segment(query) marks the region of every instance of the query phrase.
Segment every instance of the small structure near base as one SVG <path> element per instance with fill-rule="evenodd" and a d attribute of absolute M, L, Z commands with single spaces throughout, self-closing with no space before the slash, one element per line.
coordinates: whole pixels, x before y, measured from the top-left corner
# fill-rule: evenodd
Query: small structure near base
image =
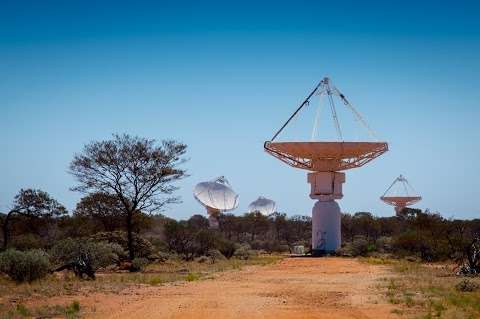
<path fill-rule="evenodd" d="M 305 254 L 305 247 L 302 245 L 294 245 L 292 249 L 292 256 L 304 256 Z"/>

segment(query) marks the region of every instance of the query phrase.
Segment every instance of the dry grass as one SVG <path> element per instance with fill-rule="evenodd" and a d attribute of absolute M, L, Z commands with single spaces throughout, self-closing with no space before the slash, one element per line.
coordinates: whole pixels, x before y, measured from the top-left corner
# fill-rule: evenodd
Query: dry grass
<path fill-rule="evenodd" d="M 449 265 L 430 265 L 404 261 L 393 261 L 384 263 L 391 266 L 397 275 L 389 278 L 385 278 L 383 283 L 380 288 L 384 289 L 389 302 L 399 306 L 394 312 L 409 318 L 466 318 L 480 318 L 480 291 L 465 292 L 457 290 L 455 286 L 464 279 L 454 275 L 453 268 Z M 480 278 L 468 278 L 473 282 L 480 284 Z"/>
<path fill-rule="evenodd" d="M 80 303 L 77 301 L 75 301 L 70 304 L 65 306 L 59 305 L 45 305 L 31 308 L 27 308 L 24 304 L 20 303 L 9 307 L 1 306 L 0 309 L 0 318 L 5 319 L 28 318 L 65 318 L 72 319 L 80 317 Z"/>
<path fill-rule="evenodd" d="M 284 257 L 277 255 L 262 255 L 252 257 L 248 260 L 241 260 L 233 258 L 212 263 L 187 262 L 175 259 L 149 265 L 144 272 L 135 273 L 123 272 L 98 272 L 96 281 L 88 280 L 80 280 L 70 273 L 64 274 L 66 276 L 51 275 L 43 279 L 30 283 L 17 284 L 5 277 L 0 277 L 0 319 L 9 318 L 42 317 L 42 318 L 61 317 L 75 318 L 79 314 L 72 305 L 60 305 L 44 306 L 32 309 L 25 307 L 26 300 L 30 303 L 35 300 L 58 296 L 69 296 L 88 295 L 95 292 L 112 293 L 118 293 L 124 289 L 134 286 L 147 285 L 154 286 L 177 281 L 195 281 L 210 278 L 214 273 L 223 271 L 238 270 L 245 266 L 254 265 L 265 265 L 279 261 Z"/>

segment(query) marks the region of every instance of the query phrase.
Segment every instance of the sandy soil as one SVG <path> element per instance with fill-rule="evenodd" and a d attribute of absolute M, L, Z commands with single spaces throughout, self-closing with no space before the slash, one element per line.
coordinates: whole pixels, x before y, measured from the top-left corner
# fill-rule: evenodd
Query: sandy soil
<path fill-rule="evenodd" d="M 81 301 L 82 305 L 86 303 L 95 307 L 95 311 L 86 315 L 95 318 L 211 318 L 219 319 L 240 318 L 263 318 L 267 319 L 300 318 L 398 318 L 391 311 L 395 308 L 384 300 L 378 287 L 381 279 L 392 275 L 385 267 L 365 264 L 354 259 L 336 258 L 288 258 L 275 265 L 248 267 L 241 271 L 233 271 L 217 274 L 214 278 L 200 281 L 171 284 L 155 287 L 137 288 L 118 295 L 92 295 Z"/>

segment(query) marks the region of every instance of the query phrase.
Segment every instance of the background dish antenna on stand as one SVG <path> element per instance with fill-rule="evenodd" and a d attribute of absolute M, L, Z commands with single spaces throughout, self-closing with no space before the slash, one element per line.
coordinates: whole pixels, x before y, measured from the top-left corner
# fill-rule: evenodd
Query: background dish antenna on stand
<path fill-rule="evenodd" d="M 203 182 L 196 185 L 193 191 L 194 196 L 206 209 L 209 216 L 209 224 L 211 228 L 218 228 L 218 215 L 222 212 L 229 211 L 237 208 L 239 203 L 237 194 L 233 190 L 225 177 L 221 176 L 211 181 Z"/>
<path fill-rule="evenodd" d="M 412 205 L 420 201 L 421 201 L 422 197 L 418 195 L 414 188 L 410 185 L 408 181 L 404 176 L 400 175 L 393 182 L 387 189 L 384 194 L 379 198 L 384 202 L 395 207 L 396 214 L 398 215 L 404 208 Z"/>
<path fill-rule="evenodd" d="M 264 148 L 266 152 L 293 167 L 308 170 L 308 181 L 311 185 L 310 197 L 317 200 L 312 210 L 312 246 L 313 254 L 323 254 L 335 251 L 341 244 L 341 218 L 339 206 L 335 200 L 343 198 L 342 185 L 345 181 L 345 174 L 340 171 L 362 166 L 388 151 L 388 144 L 384 142 L 357 142 L 345 141 L 338 118 L 334 98 L 339 99 L 354 116 L 357 121 L 365 127 L 371 137 L 376 139 L 376 135 L 360 114 L 337 88 L 332 85 L 329 78 L 324 78 L 307 97 L 273 136 L 271 140 L 264 143 Z M 285 128 L 299 113 L 302 109 L 310 104 L 310 100 L 314 95 L 325 96 L 329 105 L 335 128 L 339 141 L 313 142 L 275 142 L 276 139 Z M 315 118 L 315 125 L 318 125 L 318 118 Z M 315 126 L 312 135 L 317 131 Z"/>
<path fill-rule="evenodd" d="M 248 209 L 250 213 L 256 212 L 260 212 L 262 214 L 267 216 L 273 214 L 275 211 L 276 205 L 274 201 L 264 197 L 260 196 L 257 200 L 253 201 L 249 206 Z"/>

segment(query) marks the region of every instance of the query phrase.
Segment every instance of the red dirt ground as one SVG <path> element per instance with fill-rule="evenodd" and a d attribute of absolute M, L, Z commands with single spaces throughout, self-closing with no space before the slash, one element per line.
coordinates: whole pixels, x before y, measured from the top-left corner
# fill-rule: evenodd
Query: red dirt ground
<path fill-rule="evenodd" d="M 244 318 L 284 319 L 289 318 L 327 318 L 331 319 L 350 318 L 399 318 L 391 311 L 395 308 L 383 298 L 380 286 L 382 278 L 392 276 L 386 267 L 366 264 L 354 259 L 338 258 L 290 258 L 273 265 L 248 267 L 240 271 L 231 271 L 218 274 L 212 279 L 190 282 L 176 283 L 154 287 L 136 288 L 117 295 L 94 294 L 80 301 L 82 305 L 95 308 L 95 312 L 86 313 L 86 317 L 99 318 L 140 318 L 144 319 L 155 318 L 213 318 L 217 319 Z"/>

